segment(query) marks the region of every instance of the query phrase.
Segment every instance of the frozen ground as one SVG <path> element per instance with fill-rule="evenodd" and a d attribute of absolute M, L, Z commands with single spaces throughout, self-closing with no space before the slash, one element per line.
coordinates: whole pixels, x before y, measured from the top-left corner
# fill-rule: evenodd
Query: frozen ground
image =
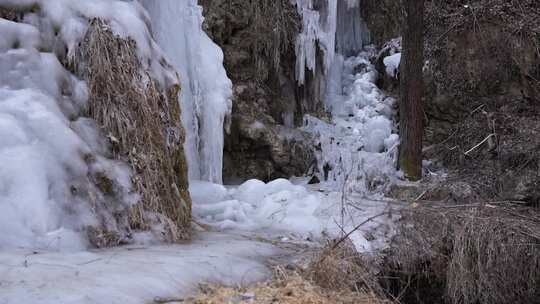
<path fill-rule="evenodd" d="M 171 246 L 134 246 L 98 251 L 66 253 L 24 250 L 0 251 L 0 304 L 16 303 L 49 304 L 86 304 L 105 303 L 109 304 L 142 303 L 152 302 L 154 298 L 183 297 L 195 291 L 199 282 L 213 282 L 227 284 L 248 283 L 264 279 L 270 274 L 264 263 L 268 256 L 281 255 L 282 251 L 270 245 L 230 234 L 212 233 L 205 233 L 197 236 L 191 244 Z"/>

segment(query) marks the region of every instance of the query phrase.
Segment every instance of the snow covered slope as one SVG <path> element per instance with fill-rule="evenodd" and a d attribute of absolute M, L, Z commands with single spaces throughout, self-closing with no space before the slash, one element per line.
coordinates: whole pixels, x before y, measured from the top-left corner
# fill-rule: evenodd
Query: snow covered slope
<path fill-rule="evenodd" d="M 22 1 L 0 0 L 0 6 L 22 10 L 17 23 L 0 18 L 0 248 L 23 247 L 58 249 L 81 249 L 87 246 L 85 231 L 88 226 L 105 227 L 111 231 L 126 229 L 116 216 L 138 201 L 138 197 L 132 190 L 130 169 L 124 164 L 109 159 L 109 143 L 93 121 L 82 116 L 88 100 L 88 90 L 86 84 L 64 68 L 73 57 L 77 45 L 83 38 L 90 19 L 98 17 L 106 20 L 116 35 L 133 38 L 138 46 L 138 53 L 147 70 L 151 71 L 163 84 L 176 81 L 176 76 L 160 64 L 162 53 L 151 38 L 145 21 L 146 15 L 141 6 L 134 2 L 97 0 L 93 1 L 75 0 L 33 0 Z M 115 199 L 106 198 L 95 181 L 101 177 L 109 180 L 116 193 Z"/>

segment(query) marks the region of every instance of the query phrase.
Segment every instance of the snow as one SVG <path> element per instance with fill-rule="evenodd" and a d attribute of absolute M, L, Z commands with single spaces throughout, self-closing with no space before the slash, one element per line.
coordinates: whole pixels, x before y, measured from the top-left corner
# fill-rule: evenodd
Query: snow
<path fill-rule="evenodd" d="M 383 59 L 383 62 L 386 68 L 386 72 L 388 76 L 392 77 L 396 77 L 399 70 L 399 68 L 401 60 L 401 53 L 396 53 Z"/>
<path fill-rule="evenodd" d="M 193 203 L 193 214 L 202 222 L 221 229 L 243 231 L 286 232 L 296 233 L 300 235 L 320 235 L 322 231 L 315 213 L 320 204 L 318 197 L 314 194 L 309 193 L 305 187 L 294 185 L 289 181 L 284 179 L 278 179 L 267 183 L 257 180 L 249 180 L 238 187 L 227 189 L 222 186 L 212 184 L 207 182 L 193 181 L 190 185 Z"/>
<path fill-rule="evenodd" d="M 175 68 L 180 72 L 182 88 L 180 95 L 180 99 L 182 107 L 182 120 L 187 133 L 185 148 L 189 169 L 189 179 L 204 180 L 218 183 L 222 183 L 223 152 L 224 140 L 224 126 L 231 110 L 232 83 L 228 77 L 223 65 L 223 52 L 206 34 L 202 29 L 202 8 L 198 5 L 196 0 L 142 0 L 143 4 L 150 14 L 154 34 L 158 42 Z"/>
<path fill-rule="evenodd" d="M 93 170 L 84 160 L 84 155 L 92 153 L 96 143 L 90 145 L 84 142 L 72 128 L 66 114 L 78 113 L 86 101 L 86 89 L 85 84 L 66 72 L 53 54 L 37 52 L 40 41 L 38 29 L 30 25 L 0 20 L 0 29 L 3 34 L 0 38 L 0 122 L 0 190 L 0 248 L 21 247 L 47 247 L 70 250 L 84 248 L 87 242 L 78 234 L 85 225 L 93 225 L 96 220 L 90 208 L 91 204 L 83 197 L 73 194 L 72 189 L 82 187 L 88 187 L 87 175 Z M 129 175 L 129 169 L 109 163 L 109 170 Z M 121 182 L 127 194 L 131 186 L 125 179 Z M 116 180 L 118 176 L 112 176 L 111 180 Z"/>
<path fill-rule="evenodd" d="M 370 200 L 349 189 L 342 192 L 309 186 L 306 180 L 300 179 L 298 185 L 286 179 L 278 179 L 267 183 L 257 180 L 249 180 L 238 186 L 227 187 L 207 182 L 192 182 L 190 186 L 193 202 L 193 213 L 199 222 L 219 230 L 266 237 L 272 239 L 284 239 L 299 241 L 320 241 L 327 237 L 339 237 L 342 231 L 350 231 L 360 223 L 372 217 L 388 212 L 392 207 L 384 200 Z M 382 216 L 367 223 L 352 235 L 358 250 L 367 253 L 375 252 L 388 246 L 388 239 L 394 232 L 393 222 L 397 219 L 389 213 L 386 217 Z"/>
<path fill-rule="evenodd" d="M 0 251 L 0 304 L 21 303 L 48 304 L 79 304 L 108 303 L 112 304 L 135 303 L 150 303 L 156 298 L 183 298 L 193 293 L 201 282 L 218 283 L 232 285 L 238 283 L 247 284 L 267 278 L 271 274 L 263 262 L 270 256 L 281 255 L 282 251 L 268 244 L 252 241 L 241 237 L 215 233 L 200 234 L 191 244 L 170 246 L 124 247 L 105 250 L 67 253 L 40 251 L 35 252 L 22 250 Z"/>

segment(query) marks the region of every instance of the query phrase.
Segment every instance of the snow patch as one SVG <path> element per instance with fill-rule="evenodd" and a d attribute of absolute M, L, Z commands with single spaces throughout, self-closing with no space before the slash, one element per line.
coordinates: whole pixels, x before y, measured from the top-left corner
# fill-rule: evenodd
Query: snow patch
<path fill-rule="evenodd" d="M 392 77 L 396 77 L 399 71 L 399 68 L 401 60 L 401 53 L 396 53 L 383 59 L 383 62 L 386 68 L 386 72 L 388 76 Z"/>

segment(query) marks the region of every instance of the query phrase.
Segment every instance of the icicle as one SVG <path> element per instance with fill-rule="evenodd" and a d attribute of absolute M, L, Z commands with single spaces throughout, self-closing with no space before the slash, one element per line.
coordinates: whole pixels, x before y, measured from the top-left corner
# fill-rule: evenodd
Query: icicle
<path fill-rule="evenodd" d="M 338 5 L 338 20 L 336 36 L 336 52 L 346 57 L 355 56 L 362 50 L 363 45 L 370 43 L 370 34 L 367 28 L 367 24 L 363 21 L 359 5 L 359 0 L 347 0 L 347 2 L 341 0 Z"/>
<path fill-rule="evenodd" d="M 182 88 L 180 97 L 182 108 L 182 118 L 187 134 L 185 149 L 188 162 L 190 179 L 204 180 L 218 183 L 222 183 L 223 144 L 224 146 L 223 128 L 226 117 L 230 115 L 231 109 L 232 84 L 223 66 L 223 52 L 206 34 L 202 29 L 203 16 L 202 9 L 195 0 L 142 0 L 143 5 L 148 11 L 151 17 L 154 35 L 170 61 L 180 74 Z"/>
<path fill-rule="evenodd" d="M 333 61 L 335 53 L 335 45 L 337 21 L 337 0 L 323 0 L 321 8 L 317 10 L 313 4 L 313 0 L 291 0 L 292 4 L 296 4 L 298 12 L 302 19 L 302 31 L 297 38 L 296 47 L 297 62 L 296 63 L 296 77 L 299 85 L 305 84 L 305 73 L 306 69 L 315 72 L 316 66 L 317 47 L 319 47 L 323 53 L 324 59 L 323 58 L 325 72 L 329 71 Z"/>

